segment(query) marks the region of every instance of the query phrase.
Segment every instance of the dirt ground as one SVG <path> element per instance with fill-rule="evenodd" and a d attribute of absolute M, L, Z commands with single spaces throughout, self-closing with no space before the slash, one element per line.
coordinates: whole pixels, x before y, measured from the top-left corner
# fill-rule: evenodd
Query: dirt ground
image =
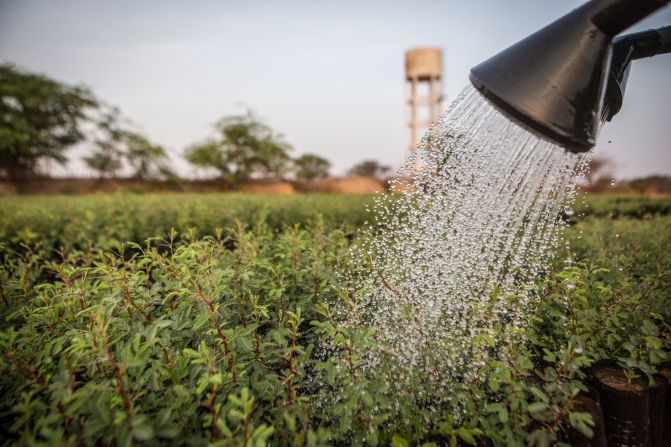
<path fill-rule="evenodd" d="M 18 184 L 0 180 L 0 195 L 15 194 L 85 194 L 101 192 L 107 193 L 118 192 L 230 192 L 235 191 L 262 194 L 287 194 L 311 192 L 332 193 L 370 193 L 385 190 L 384 182 L 371 178 L 359 176 L 348 177 L 330 177 L 306 182 L 279 180 L 253 180 L 234 185 L 218 180 L 187 180 L 176 182 L 154 182 L 129 178 L 121 179 L 54 178 L 37 178 L 22 182 Z"/>

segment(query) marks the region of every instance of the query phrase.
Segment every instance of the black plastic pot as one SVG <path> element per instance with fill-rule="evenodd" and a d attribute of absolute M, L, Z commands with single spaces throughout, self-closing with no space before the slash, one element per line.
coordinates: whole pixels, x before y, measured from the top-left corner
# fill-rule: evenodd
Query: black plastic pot
<path fill-rule="evenodd" d="M 655 383 L 648 388 L 649 394 L 650 408 L 649 412 L 650 416 L 649 442 L 651 447 L 662 447 L 666 445 L 664 440 L 665 420 L 665 406 L 667 398 L 667 382 L 665 378 L 661 376 L 654 376 Z"/>
<path fill-rule="evenodd" d="M 665 397 L 664 414 L 662 418 L 663 434 L 664 446 L 671 446 L 671 363 L 660 366 L 659 371 L 659 375 L 666 379 L 666 383 L 665 390 L 666 390 Z"/>
<path fill-rule="evenodd" d="M 628 381 L 621 367 L 600 364 L 593 369 L 593 382 L 599 393 L 602 405 L 608 446 L 648 447 L 650 440 L 649 432 L 650 426 L 650 395 L 646 378 L 639 378 Z"/>
<path fill-rule="evenodd" d="M 590 387 L 590 391 L 584 395 L 577 396 L 574 402 L 574 410 L 582 412 L 590 413 L 595 423 L 593 430 L 594 434 L 592 438 L 586 436 L 577 430 L 571 427 L 567 431 L 567 441 L 571 446 L 580 447 L 607 447 L 604 422 L 602 409 L 599 402 L 598 392 L 594 389 Z"/>

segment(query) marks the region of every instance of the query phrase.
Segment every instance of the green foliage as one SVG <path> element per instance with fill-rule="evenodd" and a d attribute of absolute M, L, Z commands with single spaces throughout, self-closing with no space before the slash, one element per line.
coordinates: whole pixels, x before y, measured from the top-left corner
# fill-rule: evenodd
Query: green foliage
<path fill-rule="evenodd" d="M 168 159 L 167 153 L 163 147 L 151 142 L 143 135 L 133 131 L 125 131 L 122 137 L 126 147 L 125 153 L 125 157 L 133 170 L 135 178 L 146 179 L 172 179 L 176 178 L 176 174 L 165 164 Z"/>
<path fill-rule="evenodd" d="M 311 180 L 328 176 L 329 170 L 331 165 L 329 161 L 323 158 L 313 154 L 304 154 L 294 160 L 294 170 L 297 179 L 304 180 Z"/>
<path fill-rule="evenodd" d="M 542 296 L 528 324 L 509 336 L 521 339 L 495 361 L 479 365 L 475 379 L 456 391 L 462 411 L 453 415 L 415 398 L 412 389 L 400 390 L 379 371 L 361 368 L 369 351 L 380 347 L 364 320 L 355 326 L 344 321 L 342 309 L 356 309 L 358 288 L 351 230 L 369 218 L 362 210 L 370 196 L 322 196 L 276 197 L 224 195 L 119 196 L 1 199 L 0 204 L 0 394 L 0 422 L 5 444 L 172 445 L 428 445 L 553 445 L 567 442 L 566 432 L 570 427 L 590 436 L 593 424 L 590 415 L 579 411 L 575 397 L 584 390 L 586 373 L 594 362 L 604 359 L 616 360 L 632 374 L 651 374 L 671 353 L 671 259 L 668 255 L 671 232 L 671 216 L 648 215 L 643 219 L 578 216 L 566 233 L 571 247 L 558 252 L 555 268 L 543 280 Z M 492 349 L 492 338 L 481 333 L 475 349 Z M 408 387 L 421 389 L 420 375 Z"/>
<path fill-rule="evenodd" d="M 123 144 L 124 132 L 120 124 L 120 112 L 114 108 L 103 111 L 97 123 L 97 134 L 93 143 L 95 148 L 93 152 L 82 158 L 89 168 L 97 172 L 100 178 L 109 177 L 115 177 L 118 171 L 122 168 L 124 152 Z"/>
<path fill-rule="evenodd" d="M 15 180 L 19 180 L 37 174 L 40 162 L 51 160 L 62 164 L 67 160 L 65 154 L 68 148 L 84 139 L 82 125 L 87 119 L 87 112 L 97 107 L 97 102 L 90 92 L 84 88 L 68 86 L 45 76 L 24 72 L 11 65 L 0 65 L 0 154 L 0 174 Z"/>
<path fill-rule="evenodd" d="M 326 436 L 310 423 L 317 417 L 308 396 L 315 385 L 309 378 L 317 361 L 312 353 L 318 337 L 309 322 L 320 319 L 315 304 L 337 300 L 335 266 L 344 259 L 348 244 L 342 232 L 325 233 L 318 222 L 312 231 L 292 227 L 277 235 L 262 223 L 250 232 L 241 225 L 230 230 L 231 236 L 196 239 L 187 233 L 179 244 L 172 241 L 179 235 L 173 232 L 165 250 L 133 245 L 139 252 L 125 260 L 123 244 L 110 251 L 92 253 L 72 252 L 65 260 L 45 262 L 31 255 L 19 256 L 6 252 L 2 265 L 13 278 L 3 278 L 3 293 L 9 307 L 3 307 L 4 321 L 0 339 L 0 389 L 3 395 L 2 414 L 11 414 L 12 440 L 26 444 L 70 442 L 85 439 L 92 444 L 171 443 L 260 446 L 272 439 L 274 444 L 316 444 Z M 52 282 L 44 283 L 39 274 L 52 276 Z"/>
<path fill-rule="evenodd" d="M 220 120 L 215 126 L 219 135 L 213 139 L 192 146 L 186 149 L 185 157 L 190 163 L 202 168 L 211 168 L 219 172 L 221 177 L 233 181 L 246 180 L 254 175 L 267 176 L 281 176 L 286 172 L 290 160 L 289 153 L 292 149 L 290 145 L 285 142 L 251 112 L 244 115 L 227 117 Z"/>
<path fill-rule="evenodd" d="M 95 151 L 83 158 L 88 167 L 97 172 L 100 177 L 115 177 L 120 169 L 127 163 L 133 171 L 133 176 L 140 179 L 151 180 L 174 180 L 178 177 L 167 165 L 168 157 L 166 151 L 162 146 L 152 143 L 148 138 L 134 130 L 130 130 L 127 125 L 123 124 L 119 111 L 114 108 L 106 108 L 96 122 L 96 137 L 94 141 Z"/>
<path fill-rule="evenodd" d="M 390 171 L 390 167 L 382 165 L 376 160 L 364 160 L 351 168 L 350 172 L 351 174 L 380 179 L 387 173 Z"/>
<path fill-rule="evenodd" d="M 587 195 L 578 200 L 574 208 L 577 216 L 582 217 L 594 216 L 597 217 L 605 217 L 616 219 L 621 217 L 638 218 L 643 218 L 647 216 L 660 215 L 667 215 L 671 214 L 671 199 L 665 198 L 662 199 L 642 196 L 630 195 L 597 194 L 595 195 Z"/>
<path fill-rule="evenodd" d="M 671 298 L 668 293 L 671 280 L 671 259 L 668 255 L 671 245 L 671 219 L 667 217 L 655 217 L 642 220 L 625 219 L 609 220 L 590 218 L 580 222 L 571 230 L 574 235 L 572 246 L 578 263 L 556 272 L 547 290 L 547 299 L 542 302 L 541 313 L 550 316 L 539 330 L 537 343 L 546 348 L 562 345 L 572 346 L 592 363 L 599 360 L 616 360 L 622 367 L 648 375 L 654 374 L 657 365 L 671 359 L 671 325 Z"/>
<path fill-rule="evenodd" d="M 213 169 L 219 172 L 220 176 L 226 178 L 231 174 L 229 167 L 229 163 L 220 142 L 216 140 L 211 139 L 204 142 L 193 145 L 186 149 L 185 154 L 185 159 L 193 165 L 199 168 L 206 168 Z"/>
<path fill-rule="evenodd" d="M 273 230 L 280 230 L 285 225 L 311 225 L 320 214 L 329 230 L 344 227 L 352 231 L 370 218 L 365 206 L 372 203 L 374 195 L 344 194 L 336 195 L 314 194 L 287 196 L 273 196 L 227 193 L 223 194 L 128 194 L 73 196 L 0 197 L 0 242 L 17 248 L 19 241 L 37 242 L 41 248 L 65 251 L 112 248 L 116 242 L 132 241 L 141 244 L 148 238 L 168 238 L 172 227 L 182 235 L 192 228 L 199 237 L 215 235 L 216 228 L 234 227 L 236 220 L 250 226 L 263 219 Z"/>
<path fill-rule="evenodd" d="M 3 118 L 0 122 L 0 174 L 14 180 L 23 180 L 38 173 L 44 162 L 53 161 L 62 164 L 68 162 L 65 154 L 68 148 L 87 139 L 83 129 L 85 122 L 93 125 L 93 151 L 84 158 L 85 163 L 102 177 L 114 177 L 123 166 L 124 160 L 128 161 L 138 178 L 175 178 L 164 162 L 168 158 L 163 148 L 150 142 L 143 136 L 122 126 L 119 111 L 101 103 L 85 88 L 68 86 L 45 76 L 24 72 L 10 65 L 0 65 L 0 114 Z"/>

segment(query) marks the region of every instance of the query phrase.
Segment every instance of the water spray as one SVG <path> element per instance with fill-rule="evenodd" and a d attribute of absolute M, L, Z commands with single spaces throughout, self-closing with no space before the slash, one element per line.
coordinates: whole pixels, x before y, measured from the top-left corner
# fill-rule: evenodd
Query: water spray
<path fill-rule="evenodd" d="M 562 230 L 571 214 L 577 183 L 585 171 L 602 119 L 609 119 L 619 111 L 631 60 L 669 51 L 669 28 L 613 38 L 623 30 L 671 0 L 594 0 L 471 70 L 471 83 L 434 124 L 406 163 L 410 176 L 398 177 L 399 196 L 381 195 L 376 204 L 376 220 L 362 246 L 352 249 L 363 271 L 349 282 L 357 285 L 356 300 L 344 310 L 352 328 L 364 323 L 379 345 L 363 355 L 362 373 L 385 378 L 391 413 L 408 404 L 423 407 L 435 421 L 447 412 L 459 420 L 466 411 L 459 394 L 470 387 L 483 387 L 488 364 L 513 360 L 538 302 L 542 299 L 541 289 L 562 238 Z"/>

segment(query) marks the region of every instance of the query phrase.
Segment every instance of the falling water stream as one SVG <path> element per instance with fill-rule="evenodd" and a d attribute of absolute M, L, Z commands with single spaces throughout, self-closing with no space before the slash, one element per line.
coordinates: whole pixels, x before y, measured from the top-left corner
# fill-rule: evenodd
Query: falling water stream
<path fill-rule="evenodd" d="M 350 317 L 353 325 L 363 320 L 374 331 L 381 347 L 368 353 L 365 367 L 371 370 L 383 366 L 390 383 L 399 390 L 412 385 L 419 395 L 413 397 L 438 406 L 459 404 L 450 402 L 459 386 L 473 380 L 479 366 L 493 358 L 502 358 L 508 346 L 523 337 L 523 330 L 538 294 L 537 281 L 545 272 L 554 249 L 560 241 L 563 216 L 570 213 L 577 180 L 588 162 L 588 155 L 575 155 L 515 124 L 495 109 L 473 87 L 465 89 L 425 137 L 417 152 L 406 164 L 405 172 L 413 171 L 410 176 L 399 176 L 395 183 L 399 197 L 380 196 L 375 207 L 376 223 L 370 226 L 370 243 L 353 254 L 370 266 L 356 310 Z"/>

